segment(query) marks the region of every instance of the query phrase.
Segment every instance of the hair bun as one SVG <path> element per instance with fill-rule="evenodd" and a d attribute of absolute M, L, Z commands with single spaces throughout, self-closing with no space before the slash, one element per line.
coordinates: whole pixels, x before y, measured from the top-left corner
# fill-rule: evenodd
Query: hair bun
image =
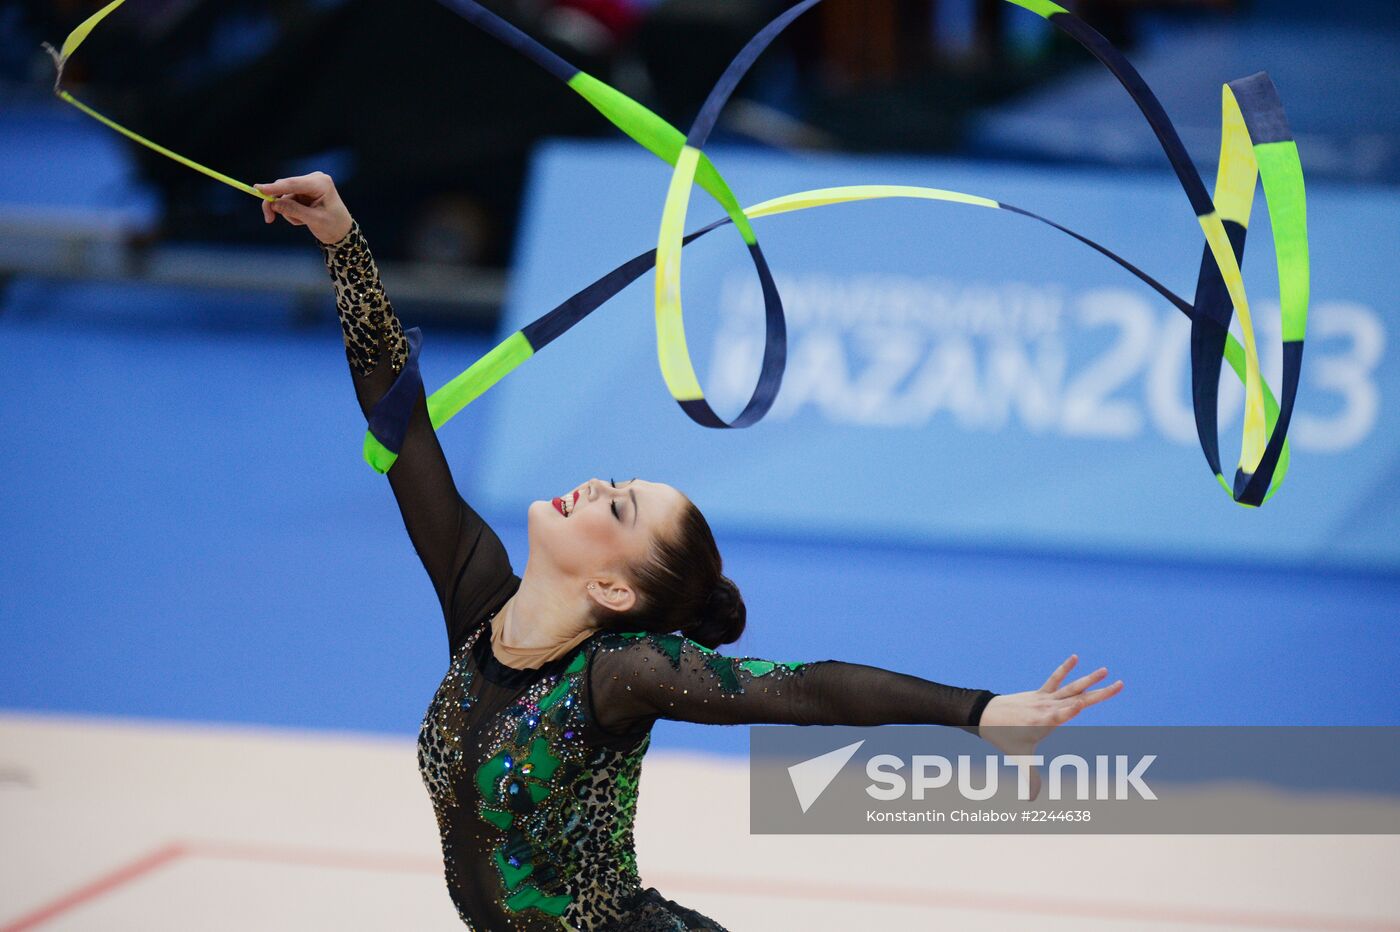
<path fill-rule="evenodd" d="M 699 623 L 686 635 L 692 640 L 712 649 L 737 640 L 742 634 L 746 625 L 746 608 L 742 597 L 737 587 L 728 577 L 720 576 L 719 580 L 708 596 L 699 613 Z"/>

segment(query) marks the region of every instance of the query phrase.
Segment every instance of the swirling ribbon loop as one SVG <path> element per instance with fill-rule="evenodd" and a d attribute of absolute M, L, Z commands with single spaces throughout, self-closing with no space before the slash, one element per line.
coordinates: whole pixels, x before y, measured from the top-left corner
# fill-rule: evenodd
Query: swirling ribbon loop
<path fill-rule="evenodd" d="M 668 390 L 690 418 L 708 427 L 745 427 L 757 422 L 768 410 L 780 384 L 787 340 L 779 295 L 748 220 L 773 214 L 858 200 L 895 197 L 945 201 L 1006 210 L 1043 222 L 1095 249 L 1153 288 L 1192 320 L 1192 401 L 1202 450 L 1222 486 L 1240 504 L 1259 505 L 1278 489 L 1288 466 L 1287 430 L 1297 389 L 1308 296 L 1306 220 L 1301 167 L 1277 93 L 1264 73 L 1226 84 L 1221 160 L 1215 199 L 1211 198 L 1162 106 L 1130 62 L 1090 26 L 1050 0 L 1008 0 L 1050 21 L 1086 48 L 1113 73 L 1147 118 L 1186 194 L 1207 239 L 1195 302 L 1187 302 L 1104 246 L 1041 215 L 987 198 L 936 189 L 905 186 L 854 186 L 797 193 L 741 210 L 702 149 L 730 95 L 761 53 L 794 20 L 821 0 L 804 0 L 784 11 L 744 46 L 714 86 L 685 137 L 638 103 L 573 67 L 472 0 L 440 0 L 489 33 L 528 56 L 580 93 L 619 129 L 673 166 L 656 249 L 625 263 L 516 334 L 428 400 L 434 426 L 439 426 L 530 354 L 585 317 L 654 264 L 658 359 Z M 767 334 L 764 359 L 752 398 L 734 422 L 725 423 L 706 402 L 687 349 L 681 303 L 681 257 L 684 246 L 730 220 L 738 225 L 763 285 Z M 1273 220 L 1283 308 L 1284 374 L 1281 406 L 1261 375 L 1253 323 L 1239 267 L 1255 182 L 1261 176 Z M 1245 414 L 1240 461 L 1233 486 L 1225 481 L 1220 465 L 1215 412 L 1222 359 L 1245 384 Z M 683 236 L 690 194 L 697 183 L 721 203 L 728 217 Z M 1233 315 L 1238 314 L 1243 346 L 1227 331 Z M 375 467 L 393 463 L 388 450 Z"/>

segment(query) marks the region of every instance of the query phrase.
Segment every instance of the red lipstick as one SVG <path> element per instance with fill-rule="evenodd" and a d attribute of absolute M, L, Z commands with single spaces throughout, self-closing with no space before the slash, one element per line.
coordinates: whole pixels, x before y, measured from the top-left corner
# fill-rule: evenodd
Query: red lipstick
<path fill-rule="evenodd" d="M 551 500 L 551 505 L 563 516 L 568 517 L 568 513 L 564 509 L 564 501 L 561 497 L 556 497 Z M 575 491 L 572 496 L 571 507 L 577 504 L 580 495 L 580 491 Z"/>

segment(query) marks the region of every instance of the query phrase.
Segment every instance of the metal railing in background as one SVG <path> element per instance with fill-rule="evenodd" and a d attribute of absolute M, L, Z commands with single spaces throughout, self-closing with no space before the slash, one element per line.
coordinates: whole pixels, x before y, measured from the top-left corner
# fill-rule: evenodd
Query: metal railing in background
<path fill-rule="evenodd" d="M 291 298 L 294 322 L 306 323 L 334 313 L 333 291 L 316 250 L 253 249 L 203 244 L 194 245 L 153 241 L 149 225 L 120 211 L 56 208 L 0 207 L 0 286 L 18 275 L 65 281 L 83 281 L 266 293 Z M 505 293 L 505 272 L 491 269 L 380 262 L 381 278 L 397 307 L 412 307 L 414 318 L 478 329 L 494 326 Z"/>

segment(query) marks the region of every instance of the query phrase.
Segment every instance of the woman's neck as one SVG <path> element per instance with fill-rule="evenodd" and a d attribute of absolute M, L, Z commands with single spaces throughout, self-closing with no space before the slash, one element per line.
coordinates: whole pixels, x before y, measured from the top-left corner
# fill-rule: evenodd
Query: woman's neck
<path fill-rule="evenodd" d="M 520 586 L 493 620 L 492 645 L 497 660 L 508 666 L 525 669 L 536 668 L 572 649 L 593 633 L 596 627 L 584 598 L 569 591 L 573 587 L 554 581 L 545 581 L 532 576 L 528 565 Z"/>

